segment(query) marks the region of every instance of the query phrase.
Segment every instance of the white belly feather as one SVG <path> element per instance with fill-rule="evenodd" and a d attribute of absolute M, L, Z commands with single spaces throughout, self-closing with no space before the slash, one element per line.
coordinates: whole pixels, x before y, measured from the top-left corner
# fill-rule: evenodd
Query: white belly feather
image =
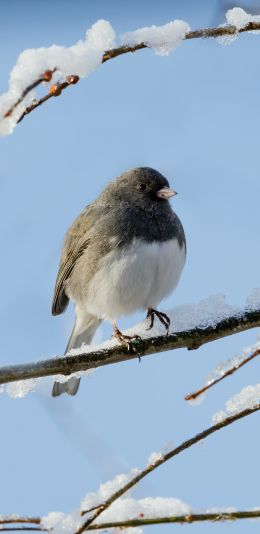
<path fill-rule="evenodd" d="M 100 318 L 114 320 L 121 316 L 129 314 L 140 309 L 146 309 L 150 307 L 156 308 L 162 299 L 171 293 L 177 285 L 185 260 L 185 246 L 180 247 L 177 238 L 159 244 L 155 243 L 148 243 L 136 238 L 128 248 L 113 250 L 104 257 L 100 267 L 90 282 L 87 293 L 86 300 L 80 304 L 80 308 Z"/>

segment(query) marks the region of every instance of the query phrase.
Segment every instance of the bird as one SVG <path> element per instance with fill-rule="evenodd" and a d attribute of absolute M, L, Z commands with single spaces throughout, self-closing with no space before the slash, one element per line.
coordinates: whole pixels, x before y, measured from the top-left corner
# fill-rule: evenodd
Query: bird
<path fill-rule="evenodd" d="M 51 313 L 55 316 L 64 312 L 70 300 L 74 303 L 76 319 L 65 353 L 84 344 L 89 344 L 102 321 L 107 320 L 112 323 L 115 338 L 130 350 L 133 348 L 133 340 L 140 337 L 124 335 L 117 326 L 117 320 L 138 310 L 146 310 L 150 329 L 154 324 L 155 316 L 163 324 L 168 335 L 170 324 L 169 316 L 157 309 L 160 302 L 176 288 L 185 263 L 186 253 L 186 239 L 181 221 L 171 207 L 169 199 L 177 193 L 171 189 L 168 180 L 159 172 L 149 167 L 138 167 L 125 172 L 107 185 L 96 200 L 89 204 L 73 222 L 66 234 L 61 255 L 60 264 L 55 286 Z M 63 383 L 54 382 L 52 394 L 55 398 L 65 392 L 74 396 L 78 390 L 80 379 L 74 376 Z"/>

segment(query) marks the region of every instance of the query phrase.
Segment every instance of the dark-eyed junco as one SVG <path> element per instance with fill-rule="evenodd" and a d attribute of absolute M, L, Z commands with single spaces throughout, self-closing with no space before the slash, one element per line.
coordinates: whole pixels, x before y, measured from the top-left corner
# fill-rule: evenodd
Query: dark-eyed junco
<path fill-rule="evenodd" d="M 151 328 L 156 315 L 168 331 L 170 320 L 166 315 L 156 309 L 161 300 L 175 289 L 185 262 L 186 248 L 185 235 L 181 222 L 170 206 L 168 199 L 176 193 L 170 189 L 167 179 L 158 172 L 148 167 L 142 167 L 127 171 L 108 185 L 94 202 L 85 208 L 69 229 L 65 238 L 53 299 L 52 314 L 57 315 L 63 313 L 70 299 L 75 303 L 76 321 L 65 352 L 79 347 L 84 343 L 89 344 L 102 320 L 110 320 L 114 328 L 114 337 L 131 348 L 131 337 L 121 334 L 115 321 L 120 317 L 141 309 L 147 310 Z M 54 383 L 52 395 L 57 396 L 64 392 L 74 396 L 79 388 L 79 378 L 71 377 L 66 383 Z"/>

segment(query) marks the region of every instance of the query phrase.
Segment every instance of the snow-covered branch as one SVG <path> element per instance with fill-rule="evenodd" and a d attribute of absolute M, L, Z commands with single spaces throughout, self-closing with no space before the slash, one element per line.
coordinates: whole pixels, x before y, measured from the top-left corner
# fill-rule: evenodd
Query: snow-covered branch
<path fill-rule="evenodd" d="M 86 33 L 85 39 L 67 48 L 55 45 L 45 48 L 26 50 L 20 54 L 17 63 L 11 72 L 8 92 L 0 96 L 0 136 L 11 134 L 17 123 L 22 121 L 24 117 L 51 98 L 59 96 L 66 88 L 76 83 L 79 79 L 87 76 L 103 63 L 122 55 L 135 52 L 142 49 L 153 48 L 159 55 L 167 55 L 185 40 L 204 38 L 216 38 L 220 43 L 232 42 L 240 33 L 249 32 L 258 33 L 260 29 L 260 15 L 250 15 L 240 8 L 235 7 L 226 12 L 226 23 L 218 27 L 192 30 L 185 21 L 177 20 L 172 21 L 162 26 L 154 26 L 142 28 L 127 33 L 122 36 L 122 45 L 115 47 L 115 33 L 109 22 L 102 20 L 96 22 Z M 35 98 L 35 89 L 43 82 L 52 83 L 47 94 L 39 99 Z"/>
<path fill-rule="evenodd" d="M 173 328 L 169 335 L 157 335 L 162 331 L 159 326 L 154 337 L 149 337 L 145 323 L 139 325 L 127 332 L 139 334 L 142 338 L 133 342 L 136 352 L 130 353 L 123 347 L 112 340 L 95 347 L 84 346 L 80 349 L 73 350 L 70 354 L 62 357 L 56 357 L 45 360 L 10 366 L 0 366 L 0 384 L 49 376 L 60 375 L 67 376 L 73 373 L 78 373 L 102 366 L 166 351 L 184 348 L 189 350 L 196 349 L 205 344 L 227 336 L 260 326 L 260 308 L 247 308 L 243 310 L 224 304 L 224 298 L 218 295 L 207 298 L 196 305 L 186 305 L 175 308 L 172 312 L 167 312 L 170 317 Z"/>
<path fill-rule="evenodd" d="M 109 528 L 130 528 L 139 527 L 138 532 L 142 532 L 141 527 L 146 525 L 172 523 L 187 523 L 209 521 L 219 521 L 255 518 L 260 517 L 260 508 L 243 511 L 238 511 L 232 507 L 223 509 L 215 508 L 199 513 L 192 509 L 190 505 L 174 497 L 148 497 L 137 500 L 129 496 L 129 491 L 145 477 L 172 458 L 178 455 L 207 437 L 239 420 L 260 410 L 260 403 L 256 401 L 259 396 L 256 391 L 253 399 L 252 394 L 245 397 L 242 390 L 243 398 L 243 405 L 239 397 L 233 405 L 233 411 L 231 415 L 226 416 L 203 431 L 184 441 L 178 446 L 163 453 L 152 453 L 149 458 L 146 467 L 142 470 L 135 468 L 130 473 L 118 475 L 112 480 L 100 485 L 97 493 L 88 493 L 83 499 L 79 508 L 66 515 L 62 512 L 50 512 L 44 517 L 19 516 L 14 514 L 0 516 L 0 530 L 33 530 L 50 531 L 54 534 L 60 534 L 64 532 L 80 534 L 87 530 L 96 530 L 105 531 Z M 102 514 L 102 520 L 97 523 L 97 518 Z M 81 519 L 87 513 L 86 520 Z"/>
<path fill-rule="evenodd" d="M 126 521 L 110 522 L 91 525 L 91 530 L 98 530 L 112 528 L 120 528 L 141 527 L 149 525 L 177 523 L 182 524 L 200 522 L 233 521 L 241 519 L 252 519 L 260 517 L 260 509 L 255 510 L 241 511 L 231 512 L 227 512 L 197 513 L 180 516 L 171 516 L 152 518 L 139 518 Z"/>
<path fill-rule="evenodd" d="M 246 26 L 238 30 L 234 25 L 229 25 L 212 28 L 206 28 L 187 32 L 183 40 L 188 40 L 202 38 L 213 38 L 230 37 L 235 36 L 239 33 L 260 30 L 260 22 L 249 22 Z M 71 84 L 65 83 L 60 83 L 50 87 L 49 93 L 39 99 L 34 101 L 31 105 L 27 107 L 17 121 L 17 123 L 21 122 L 25 116 L 29 114 L 48 100 L 53 97 L 58 96 Z M 125 45 L 105 51 L 102 57 L 101 63 L 104 63 L 110 60 L 125 54 L 136 52 L 143 49 L 150 48 L 149 44 L 145 44 L 143 41 L 134 45 L 129 46 Z M 56 92 L 52 89 L 54 87 L 58 89 Z M 38 85 L 37 80 L 35 86 Z"/>
<path fill-rule="evenodd" d="M 194 400 L 201 395 L 227 377 L 232 375 L 239 369 L 251 361 L 259 355 L 260 355 L 260 348 L 258 348 L 260 343 L 258 341 L 257 347 L 249 356 L 245 357 L 236 357 L 226 362 L 227 369 L 225 371 L 224 368 L 225 368 L 224 364 L 218 366 L 216 370 L 218 375 L 214 379 L 211 375 L 204 386 L 189 394 L 185 395 L 185 400 Z"/>
<path fill-rule="evenodd" d="M 90 524 L 92 528 L 93 522 L 118 499 L 148 475 L 160 466 L 175 456 L 176 456 L 205 438 L 219 430 L 259 410 L 260 410 L 260 403 L 257 403 L 252 406 L 227 417 L 187 440 L 177 447 L 164 454 L 158 454 L 154 461 L 146 466 L 143 470 L 138 472 L 128 480 L 126 484 L 125 484 L 111 495 L 102 503 L 97 508 L 77 529 L 77 534 L 82 534 L 85 530 L 89 530 Z M 82 515 L 88 512 L 86 511 L 82 510 Z"/>
<path fill-rule="evenodd" d="M 177 523 L 181 524 L 201 522 L 232 521 L 244 519 L 255 519 L 260 517 L 260 509 L 252 509 L 254 510 L 232 511 L 222 511 L 222 510 L 203 513 L 192 513 L 185 515 L 179 515 L 156 517 L 140 517 L 133 519 L 98 523 L 91 525 L 91 530 L 99 530 L 103 531 L 107 529 L 141 527 L 149 525 Z M 37 518 L 37 522 L 28 520 L 28 518 L 23 518 L 21 517 L 16 520 L 0 519 L 0 530 L 3 531 L 17 531 L 21 530 L 26 531 L 30 531 L 34 530 L 47 532 L 51 532 L 52 528 L 47 528 L 41 525 L 41 518 Z M 9 525 L 14 523 L 23 524 L 22 526 L 10 527 Z M 37 527 L 33 527 L 29 524 L 36 524 L 40 525 Z M 1 525 L 7 525 L 2 527 Z"/>

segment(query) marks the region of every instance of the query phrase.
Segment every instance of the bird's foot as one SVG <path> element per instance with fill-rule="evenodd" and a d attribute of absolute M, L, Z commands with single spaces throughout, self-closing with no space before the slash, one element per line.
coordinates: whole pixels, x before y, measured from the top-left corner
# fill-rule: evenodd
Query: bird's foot
<path fill-rule="evenodd" d="M 121 343 L 126 346 L 126 347 L 129 352 L 133 352 L 137 353 L 137 349 L 136 348 L 132 342 L 134 340 L 141 340 L 141 337 L 138 335 L 127 335 L 122 333 L 118 328 L 116 324 L 117 323 L 113 323 L 114 332 L 113 337 L 114 337 Z M 139 360 L 140 362 L 140 358 L 139 356 Z"/>
<path fill-rule="evenodd" d="M 150 318 L 150 324 L 148 328 L 146 329 L 148 330 L 152 329 L 152 328 L 154 324 L 154 320 L 155 316 L 157 316 L 159 320 L 164 326 L 166 330 L 166 333 L 168 336 L 170 324 L 171 322 L 169 317 L 164 313 L 159 311 L 152 308 L 149 308 L 147 314 L 147 318 Z"/>

